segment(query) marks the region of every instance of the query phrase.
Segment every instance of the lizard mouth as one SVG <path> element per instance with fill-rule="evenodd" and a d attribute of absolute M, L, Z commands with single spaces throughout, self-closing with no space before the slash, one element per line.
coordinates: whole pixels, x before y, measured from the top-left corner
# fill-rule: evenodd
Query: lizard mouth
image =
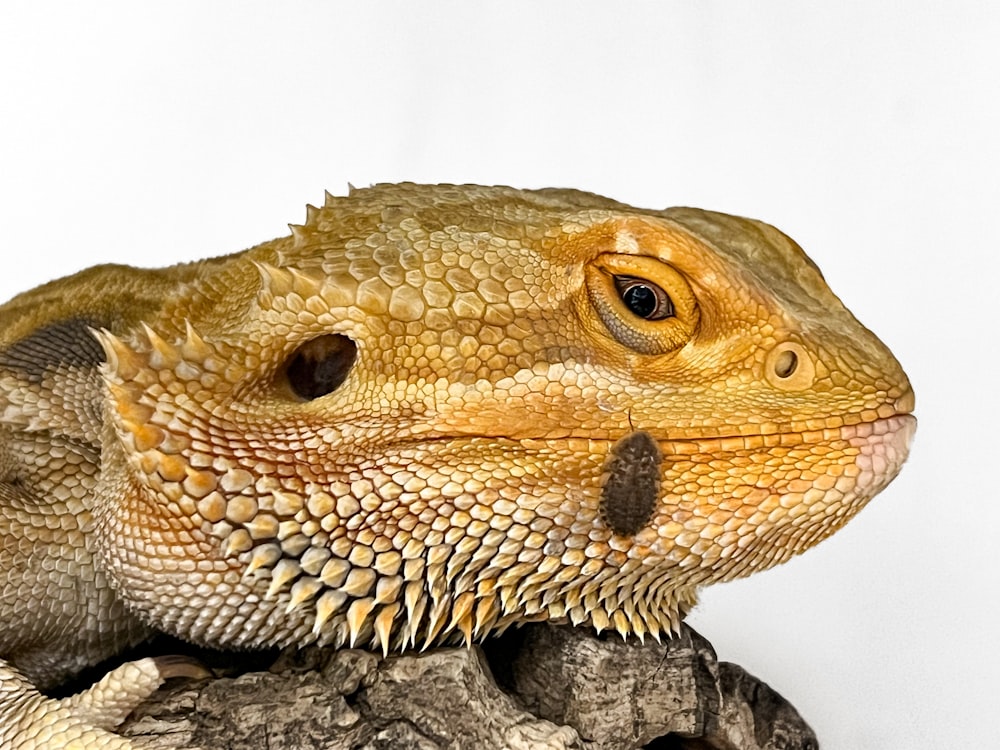
<path fill-rule="evenodd" d="M 776 420 L 747 416 L 742 423 L 737 423 L 684 427 L 675 420 L 658 424 L 628 416 L 627 426 L 594 428 L 581 432 L 552 421 L 544 414 L 524 413 L 515 429 L 491 431 L 488 423 L 467 419 L 465 415 L 438 415 L 430 429 L 425 425 L 398 435 L 404 443 L 445 442 L 484 439 L 531 447 L 563 441 L 588 441 L 592 444 L 615 443 L 628 434 L 639 431 L 647 431 L 666 453 L 693 450 L 703 452 L 713 446 L 717 450 L 778 447 L 859 438 L 901 430 L 907 431 L 910 440 L 916 424 L 913 391 L 907 388 L 901 396 L 872 408 L 831 414 L 825 417 Z M 509 419 L 492 420 L 494 428 L 500 420 L 506 425 Z"/>
<path fill-rule="evenodd" d="M 714 448 L 721 451 L 787 447 L 814 444 L 830 443 L 836 441 L 864 442 L 873 437 L 898 434 L 903 439 L 904 449 L 908 451 L 917 423 L 916 417 L 908 413 L 900 413 L 871 420 L 843 424 L 839 426 L 780 430 L 713 436 L 681 437 L 657 437 L 657 441 L 667 453 L 684 452 L 683 446 L 689 444 L 698 454 Z"/>
<path fill-rule="evenodd" d="M 787 456 L 803 453 L 831 454 L 834 462 L 852 462 L 859 457 L 870 456 L 873 470 L 877 476 L 892 478 L 901 468 L 908 455 L 917 424 L 916 418 L 910 413 L 899 413 L 867 421 L 815 429 L 794 429 L 746 434 L 672 436 L 655 429 L 636 429 L 615 437 L 596 437 L 592 435 L 554 434 L 535 436 L 457 434 L 427 436 L 398 442 L 396 448 L 402 452 L 431 450 L 445 442 L 474 451 L 474 446 L 489 446 L 487 453 L 502 451 L 553 456 L 572 454 L 595 456 L 614 456 L 616 448 L 638 434 L 644 435 L 639 453 L 645 460 L 658 453 L 664 463 L 691 462 L 709 465 L 719 461 L 728 462 L 741 455 L 753 463 L 764 464 L 768 455 Z"/>
<path fill-rule="evenodd" d="M 615 444 L 625 436 L 639 432 L 647 432 L 666 455 L 692 453 L 721 452 L 789 447 L 838 441 L 864 441 L 870 438 L 897 433 L 901 435 L 908 451 L 917 423 L 916 417 L 909 413 L 898 413 L 887 416 L 851 421 L 847 416 L 842 424 L 834 426 L 784 425 L 770 429 L 747 425 L 746 432 L 721 431 L 717 434 L 703 432 L 699 434 L 672 434 L 670 429 L 636 427 L 623 434 L 595 437 L 592 433 L 583 435 L 551 431 L 546 434 L 525 435 L 501 434 L 443 434 L 406 441 L 415 444 L 430 442 L 477 440 L 491 440 L 531 447 L 563 441 L 585 441 L 591 444 Z"/>
<path fill-rule="evenodd" d="M 848 412 L 830 417 L 808 420 L 796 420 L 786 423 L 757 424 L 747 423 L 736 430 L 715 434 L 679 435 L 662 434 L 657 430 L 651 430 L 661 443 L 670 444 L 685 442 L 702 443 L 707 440 L 719 441 L 733 445 L 746 441 L 758 447 L 762 445 L 766 447 L 869 437 L 899 430 L 907 431 L 907 449 L 916 425 L 916 418 L 912 413 L 915 407 L 914 392 L 908 388 L 901 396 L 876 408 L 853 412 Z"/>

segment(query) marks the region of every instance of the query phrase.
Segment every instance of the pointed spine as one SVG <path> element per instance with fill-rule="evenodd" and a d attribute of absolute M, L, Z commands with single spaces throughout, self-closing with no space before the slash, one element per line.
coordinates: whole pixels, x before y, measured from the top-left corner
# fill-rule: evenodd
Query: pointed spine
<path fill-rule="evenodd" d="M 380 609 L 373 622 L 375 646 L 381 648 L 384 657 L 388 655 L 390 649 L 394 620 L 401 608 L 399 602 L 395 602 Z"/>
<path fill-rule="evenodd" d="M 293 239 L 295 248 L 300 248 L 306 245 L 311 234 L 310 230 L 307 226 L 291 223 L 289 223 L 288 226 L 291 232 Z"/>
<path fill-rule="evenodd" d="M 315 637 L 319 637 L 328 621 L 342 609 L 347 600 L 346 595 L 341 592 L 326 590 L 317 601 L 316 608 L 316 615 L 313 626 L 312 632 Z"/>
<path fill-rule="evenodd" d="M 135 379 L 145 363 L 142 357 L 118 337 L 106 329 L 92 329 L 93 334 L 104 349 L 107 370 L 119 381 L 126 382 Z"/>
<path fill-rule="evenodd" d="M 157 370 L 171 370 L 176 367 L 182 358 L 178 349 L 169 343 L 147 324 L 144 322 L 140 325 L 150 347 L 148 358 L 149 366 Z"/>

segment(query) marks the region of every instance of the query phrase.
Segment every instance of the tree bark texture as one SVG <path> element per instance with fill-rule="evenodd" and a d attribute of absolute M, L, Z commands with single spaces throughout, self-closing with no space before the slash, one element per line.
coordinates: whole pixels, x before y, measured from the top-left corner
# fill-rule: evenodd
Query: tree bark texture
<path fill-rule="evenodd" d="M 630 750 L 634 748 L 710 750 L 813 750 L 819 747 L 815 735 L 790 704 L 770 688 L 735 665 L 718 662 L 710 644 L 687 626 L 665 643 L 628 641 L 566 626 L 533 623 L 479 647 L 444 648 L 384 658 L 365 651 L 310 648 L 283 654 L 266 669 L 182 684 L 169 684 L 133 713 L 122 731 L 143 747 L 164 750 L 387 750 L 391 749 Z"/>

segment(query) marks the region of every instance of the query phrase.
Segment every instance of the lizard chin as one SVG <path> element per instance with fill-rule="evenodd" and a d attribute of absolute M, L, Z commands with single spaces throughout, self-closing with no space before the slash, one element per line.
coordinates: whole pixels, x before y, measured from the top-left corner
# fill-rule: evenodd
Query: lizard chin
<path fill-rule="evenodd" d="M 717 580 L 732 580 L 781 563 L 817 544 L 839 530 L 895 479 L 907 458 L 918 421 L 911 414 L 898 414 L 876 420 L 838 428 L 836 437 L 828 444 L 832 452 L 842 454 L 844 460 L 829 467 L 826 472 L 816 475 L 807 471 L 785 484 L 785 491 L 761 501 L 749 519 L 754 525 L 739 545 L 720 557 L 718 569 L 722 576 Z M 789 440 L 789 452 L 800 451 L 805 443 Z"/>

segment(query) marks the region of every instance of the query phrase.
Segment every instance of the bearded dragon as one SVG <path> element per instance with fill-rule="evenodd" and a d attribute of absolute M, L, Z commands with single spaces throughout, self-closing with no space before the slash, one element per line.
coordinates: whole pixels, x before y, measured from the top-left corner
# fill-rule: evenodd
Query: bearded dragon
<path fill-rule="evenodd" d="M 470 642 L 528 620 L 561 621 L 641 638 L 668 635 L 694 603 L 697 588 L 772 567 L 826 538 L 855 514 L 901 470 L 915 426 L 911 385 L 889 350 L 848 312 L 801 249 L 777 229 L 756 221 L 686 207 L 649 212 L 581 191 L 385 184 L 327 199 L 287 236 L 233 255 L 156 270 L 100 265 L 17 296 L 0 308 L 0 742 L 3 748 L 130 748 L 112 729 L 172 671 L 167 662 L 148 659 L 126 664 L 90 690 L 58 702 L 38 692 L 158 631 L 221 648 L 320 644 L 362 646 L 386 652 L 452 641 Z"/>

